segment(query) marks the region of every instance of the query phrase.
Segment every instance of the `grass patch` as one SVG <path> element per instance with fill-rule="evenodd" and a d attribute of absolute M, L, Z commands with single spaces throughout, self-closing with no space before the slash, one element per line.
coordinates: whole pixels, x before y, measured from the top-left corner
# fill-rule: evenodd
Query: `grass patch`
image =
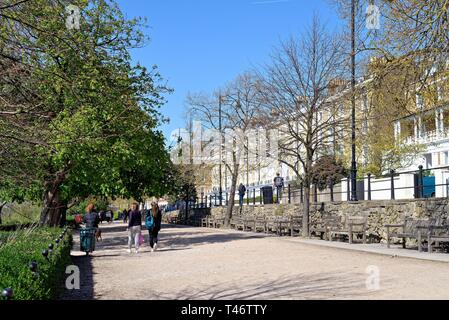
<path fill-rule="evenodd" d="M 2 215 L 2 225 L 17 225 L 33 223 L 39 221 L 39 219 L 42 207 L 28 202 L 20 204 L 16 203 L 9 203 L 3 208 Z"/>

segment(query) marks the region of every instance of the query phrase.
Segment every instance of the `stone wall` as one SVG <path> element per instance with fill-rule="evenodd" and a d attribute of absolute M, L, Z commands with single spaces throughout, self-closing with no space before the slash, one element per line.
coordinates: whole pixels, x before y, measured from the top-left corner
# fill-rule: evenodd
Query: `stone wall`
<path fill-rule="evenodd" d="M 449 198 L 432 198 L 430 199 L 363 201 L 354 203 L 352 202 L 341 202 L 312 204 L 310 209 L 312 218 L 319 216 L 321 213 L 334 214 L 341 216 L 368 216 L 369 232 L 373 235 L 385 239 L 386 235 L 385 224 L 392 224 L 401 223 L 405 217 L 424 218 L 440 218 L 443 223 L 447 220 L 449 207 Z M 282 204 L 280 205 L 244 206 L 242 212 L 242 216 L 302 216 L 303 209 L 301 204 Z M 211 213 L 214 216 L 223 216 L 225 212 L 226 208 L 212 208 Z M 239 215 L 240 207 L 234 207 L 233 215 Z"/>

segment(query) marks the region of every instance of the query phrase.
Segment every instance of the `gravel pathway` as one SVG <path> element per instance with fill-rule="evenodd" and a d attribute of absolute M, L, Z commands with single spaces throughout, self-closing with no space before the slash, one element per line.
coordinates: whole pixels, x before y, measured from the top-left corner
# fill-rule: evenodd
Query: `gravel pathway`
<path fill-rule="evenodd" d="M 423 261 L 413 259 L 383 256 L 370 253 L 356 252 L 307 244 L 273 236 L 224 230 L 217 230 L 176 226 L 164 226 L 160 234 L 160 250 L 151 253 L 146 243 L 139 254 L 127 254 L 126 226 L 121 223 L 101 227 L 103 231 L 103 241 L 99 243 L 92 257 L 86 258 L 76 251 L 71 252 L 75 262 L 81 269 L 81 290 L 66 291 L 62 299 L 112 299 L 116 300 L 139 299 L 149 300 L 156 299 L 351 299 L 449 299 L 449 264 L 441 262 Z M 75 235 L 75 251 L 80 248 Z"/>

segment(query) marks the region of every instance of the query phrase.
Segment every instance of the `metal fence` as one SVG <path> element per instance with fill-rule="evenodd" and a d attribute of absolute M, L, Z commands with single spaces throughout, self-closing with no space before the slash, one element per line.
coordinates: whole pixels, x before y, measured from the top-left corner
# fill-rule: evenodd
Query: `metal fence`
<path fill-rule="evenodd" d="M 419 199 L 435 197 L 449 197 L 449 166 L 427 169 L 420 166 L 416 170 L 401 172 L 390 170 L 388 174 L 378 177 L 368 174 L 363 178 L 357 179 L 357 195 L 358 201 L 384 200 Z M 189 208 L 204 208 L 222 206 L 228 205 L 230 201 L 234 201 L 235 205 L 253 206 L 272 203 L 303 203 L 305 191 L 302 185 L 295 187 L 289 183 L 282 190 L 278 190 L 270 185 L 248 188 L 241 202 L 239 195 L 237 190 L 233 197 L 229 192 L 225 191 L 222 193 L 222 197 L 217 193 L 202 195 L 189 203 Z M 325 190 L 320 190 L 316 184 L 311 185 L 310 199 L 311 203 L 349 201 L 351 197 L 351 189 L 350 176 L 336 183 L 330 179 L 328 186 Z M 271 196 L 268 194 L 271 188 Z"/>

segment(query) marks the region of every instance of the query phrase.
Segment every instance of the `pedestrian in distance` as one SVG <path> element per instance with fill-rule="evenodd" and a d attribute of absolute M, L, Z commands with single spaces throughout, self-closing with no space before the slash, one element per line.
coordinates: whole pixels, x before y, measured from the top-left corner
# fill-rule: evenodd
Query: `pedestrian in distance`
<path fill-rule="evenodd" d="M 94 204 L 90 203 L 86 208 L 86 213 L 83 218 L 83 222 L 85 225 L 85 229 L 81 230 L 80 235 L 80 239 L 81 251 L 85 251 L 87 255 L 95 250 L 95 239 L 101 238 L 101 231 L 99 228 L 100 219 L 98 214 L 94 208 Z"/>
<path fill-rule="evenodd" d="M 124 209 L 123 212 L 123 223 L 127 223 L 128 222 L 129 212 L 128 210 Z"/>
<path fill-rule="evenodd" d="M 241 182 L 238 188 L 239 198 L 240 213 L 241 212 L 242 212 L 243 203 L 244 201 L 244 197 L 246 192 L 246 188 Z"/>
<path fill-rule="evenodd" d="M 131 253 L 132 243 L 134 240 L 135 252 L 139 253 L 140 242 L 141 232 L 142 218 L 141 213 L 138 209 L 138 205 L 137 203 L 133 203 L 131 209 L 129 213 L 129 218 L 127 232 L 128 230 L 128 252 Z"/>
<path fill-rule="evenodd" d="M 276 177 L 274 179 L 274 187 L 276 188 L 277 194 L 277 201 L 278 205 L 281 201 L 282 197 L 282 192 L 284 185 L 284 178 L 280 176 L 280 173 L 277 173 Z"/>
<path fill-rule="evenodd" d="M 147 211 L 147 215 L 145 221 L 146 226 L 148 231 L 149 231 L 149 235 L 150 241 L 149 241 L 151 249 L 152 252 L 156 251 L 158 246 L 158 234 L 161 229 L 162 216 L 162 212 L 157 203 L 153 202 L 151 205 L 151 209 Z"/>

